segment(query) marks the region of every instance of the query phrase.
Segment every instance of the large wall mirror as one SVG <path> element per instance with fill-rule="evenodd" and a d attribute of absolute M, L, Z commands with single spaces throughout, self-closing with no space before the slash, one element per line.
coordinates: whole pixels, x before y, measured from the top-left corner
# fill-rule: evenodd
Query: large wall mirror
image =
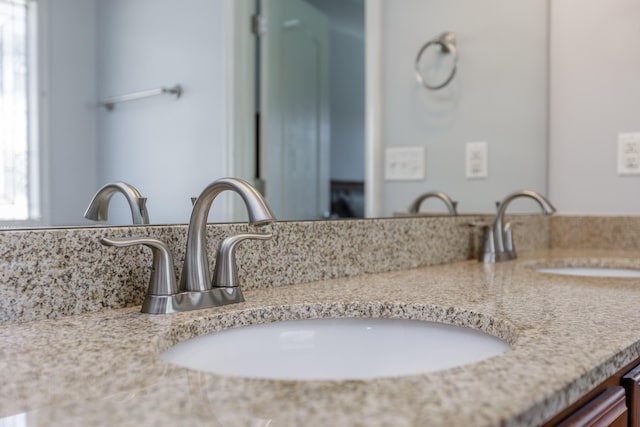
<path fill-rule="evenodd" d="M 630 195 L 637 186 L 636 176 L 617 174 L 617 135 L 640 131 L 637 75 L 640 61 L 625 54 L 623 44 L 595 29 L 603 22 L 623 22 L 640 16 L 639 6 L 628 0 L 583 8 L 576 0 L 510 2 L 506 0 L 475 2 L 471 0 L 187 0 L 0 0 L 3 63 L 15 62 L 15 73 L 2 72 L 3 199 L 14 205 L 1 210 L 5 218 L 40 215 L 43 220 L 12 222 L 21 226 L 56 226 L 91 225 L 82 216 L 94 192 L 106 182 L 121 180 L 134 184 L 147 199 L 151 223 L 187 223 L 193 197 L 216 177 L 239 176 L 262 186 L 279 219 L 312 219 L 335 215 L 389 216 L 407 210 L 413 199 L 428 191 L 445 191 L 458 201 L 460 213 L 493 213 L 494 202 L 513 190 L 529 188 L 549 195 L 562 212 L 610 212 L 635 212 L 640 206 Z M 445 31 L 456 34 L 457 72 L 446 88 L 426 90 L 415 78 L 414 62 L 421 47 Z M 422 175 L 393 179 L 394 155 L 406 148 L 420 154 Z M 98 104 L 107 98 L 177 85 L 184 89 L 181 97 L 165 94 L 117 104 L 110 110 Z M 487 176 L 467 176 L 467 147 L 476 142 L 487 143 Z M 215 202 L 211 215 L 213 221 L 242 219 L 242 208 L 232 195 Z M 448 55 L 435 45 L 425 57 L 424 73 L 447 73 Z M 112 198 L 110 224 L 130 224 L 127 202 L 117 195 Z M 636 25 L 615 25 L 627 32 L 625 40 L 640 40 Z M 611 194 L 612 186 L 620 191 L 607 198 L 589 197 L 584 193 Z M 259 11 L 267 21 L 254 20 L 252 33 L 251 15 Z M 435 202 L 425 208 L 445 213 L 446 209 Z M 600 58 L 592 58 L 594 44 L 602 47 Z"/>

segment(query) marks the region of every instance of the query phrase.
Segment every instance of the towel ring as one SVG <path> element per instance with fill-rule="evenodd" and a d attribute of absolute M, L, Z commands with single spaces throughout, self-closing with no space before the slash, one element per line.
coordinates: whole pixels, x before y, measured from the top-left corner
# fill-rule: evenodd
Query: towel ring
<path fill-rule="evenodd" d="M 437 90 L 443 88 L 449 84 L 454 77 L 457 69 L 458 55 L 456 45 L 456 37 L 454 32 L 446 32 L 441 34 L 437 37 L 429 41 L 422 46 L 417 55 L 415 61 L 415 71 L 417 80 L 426 88 L 432 90 Z M 439 84 L 433 85 L 429 84 L 420 71 L 419 66 L 420 61 L 423 54 L 428 48 L 435 45 L 439 46 L 442 54 L 451 54 L 453 57 L 453 67 L 451 72 L 445 81 Z"/>

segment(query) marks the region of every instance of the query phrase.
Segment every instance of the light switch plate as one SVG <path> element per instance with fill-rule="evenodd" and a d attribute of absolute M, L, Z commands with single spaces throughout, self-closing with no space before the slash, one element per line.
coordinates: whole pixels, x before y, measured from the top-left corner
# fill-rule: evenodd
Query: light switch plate
<path fill-rule="evenodd" d="M 618 175 L 640 175 L 640 133 L 620 133 L 618 136 Z"/>
<path fill-rule="evenodd" d="M 488 177 L 488 142 L 468 142 L 466 145 L 466 179 L 483 179 Z"/>
<path fill-rule="evenodd" d="M 389 147 L 385 149 L 385 180 L 390 181 L 419 180 L 424 180 L 426 173 L 426 147 L 414 146 L 412 147 Z"/>

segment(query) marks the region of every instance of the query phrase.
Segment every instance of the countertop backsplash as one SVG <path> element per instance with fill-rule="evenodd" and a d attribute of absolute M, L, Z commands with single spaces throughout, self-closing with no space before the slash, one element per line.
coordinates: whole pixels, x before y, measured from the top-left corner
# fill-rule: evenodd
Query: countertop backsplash
<path fill-rule="evenodd" d="M 151 250 L 141 247 L 121 248 L 105 247 L 98 242 L 100 237 L 148 236 L 164 240 L 173 252 L 177 275 L 182 268 L 187 230 L 186 224 L 162 226 L 15 230 L 0 232 L 0 323 L 30 321 L 140 305 L 146 292 L 151 266 Z M 237 256 L 240 279 L 244 290 L 304 283 L 320 280 L 430 266 L 477 258 L 482 245 L 483 225 L 492 223 L 493 215 L 469 215 L 457 217 L 428 217 L 326 221 L 280 222 L 265 227 L 260 231 L 272 231 L 273 239 L 266 241 L 247 241 L 239 246 Z M 509 217 L 514 223 L 514 237 L 517 251 L 551 248 L 551 218 L 541 215 L 518 215 Z M 209 260 L 213 271 L 217 246 L 222 238 L 251 228 L 245 224 L 209 224 L 208 229 Z"/>
<path fill-rule="evenodd" d="M 590 249 L 635 251 L 640 250 L 640 216 L 636 215 L 553 215 L 551 225 L 552 247 L 559 249 Z"/>

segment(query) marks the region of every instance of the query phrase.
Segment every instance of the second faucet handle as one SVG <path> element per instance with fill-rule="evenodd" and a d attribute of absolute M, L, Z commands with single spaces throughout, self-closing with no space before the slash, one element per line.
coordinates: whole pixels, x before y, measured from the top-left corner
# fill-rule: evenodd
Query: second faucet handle
<path fill-rule="evenodd" d="M 242 233 L 225 238 L 221 243 L 217 253 L 214 277 L 212 285 L 213 288 L 224 288 L 239 287 L 239 282 L 237 276 L 237 268 L 235 254 L 235 248 L 241 242 L 248 239 L 261 240 L 267 240 L 272 237 L 272 233 Z"/>

